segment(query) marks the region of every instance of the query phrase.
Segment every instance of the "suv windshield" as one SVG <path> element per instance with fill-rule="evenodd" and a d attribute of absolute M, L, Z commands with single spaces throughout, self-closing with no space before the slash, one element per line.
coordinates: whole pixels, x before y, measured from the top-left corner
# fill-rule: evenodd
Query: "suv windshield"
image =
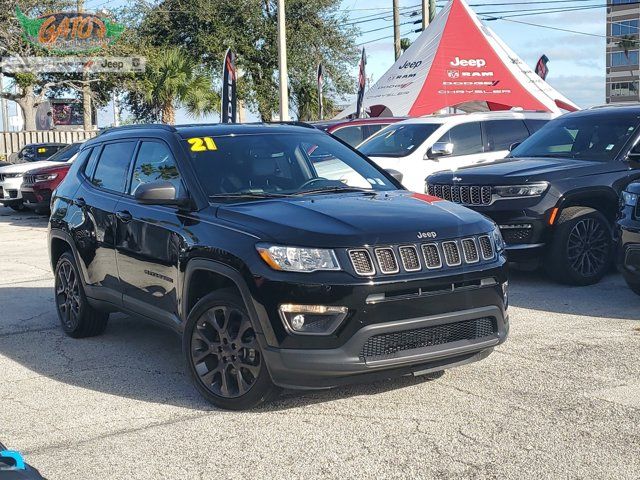
<path fill-rule="evenodd" d="M 403 157 L 408 155 L 415 151 L 423 142 L 437 130 L 442 125 L 435 123 L 412 123 L 408 124 L 399 123 L 390 126 L 382 130 L 377 134 L 363 142 L 358 149 L 367 156 L 390 157 Z"/>
<path fill-rule="evenodd" d="M 555 157 L 604 162 L 614 160 L 639 125 L 640 121 L 637 114 L 616 112 L 616 115 L 604 115 L 592 114 L 562 117 L 550 122 L 536 133 L 527 139 L 512 152 L 510 157 Z"/>
<path fill-rule="evenodd" d="M 74 143 L 63 148 L 47 159 L 47 161 L 56 162 L 66 162 L 70 160 L 79 150 L 81 143 Z"/>
<path fill-rule="evenodd" d="M 321 133 L 268 133 L 244 134 L 190 138 L 185 140 L 197 175 L 205 191 L 213 201 L 223 201 L 228 199 L 315 194 L 342 191 L 380 191 L 398 189 L 383 173 L 355 152 L 329 136 Z"/>

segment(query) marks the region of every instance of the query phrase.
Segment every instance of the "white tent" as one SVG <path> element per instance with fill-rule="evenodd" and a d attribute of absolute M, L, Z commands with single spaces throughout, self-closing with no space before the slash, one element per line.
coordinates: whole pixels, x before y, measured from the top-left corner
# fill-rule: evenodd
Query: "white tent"
<path fill-rule="evenodd" d="M 579 109 L 576 105 L 545 82 L 487 27 L 483 25 L 464 0 L 451 0 L 438 14 L 435 19 L 394 64 L 364 95 L 364 108 L 374 116 L 418 116 L 432 114 L 448 107 L 455 107 L 464 111 L 491 110 L 503 110 L 520 107 L 526 110 L 535 110 L 559 113 L 563 110 L 572 111 Z M 345 117 L 355 112 L 355 103 L 339 114 L 338 118 Z"/>

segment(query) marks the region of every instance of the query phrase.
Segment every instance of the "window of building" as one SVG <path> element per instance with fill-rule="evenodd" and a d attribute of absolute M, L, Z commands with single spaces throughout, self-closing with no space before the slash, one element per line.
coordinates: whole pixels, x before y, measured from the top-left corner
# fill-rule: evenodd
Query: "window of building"
<path fill-rule="evenodd" d="M 633 82 L 619 82 L 611 83 L 610 96 L 613 97 L 624 97 L 633 96 L 637 97 L 638 95 L 639 81 L 635 81 Z"/>
<path fill-rule="evenodd" d="M 637 19 L 633 20 L 628 20 L 620 21 L 612 23 L 612 32 L 611 32 L 613 36 L 636 35 L 638 34 L 639 21 Z"/>
<path fill-rule="evenodd" d="M 611 53 L 611 66 L 614 67 L 625 66 L 638 65 L 639 61 L 639 54 L 638 50 L 628 51 L 628 55 L 623 52 L 615 52 Z"/>

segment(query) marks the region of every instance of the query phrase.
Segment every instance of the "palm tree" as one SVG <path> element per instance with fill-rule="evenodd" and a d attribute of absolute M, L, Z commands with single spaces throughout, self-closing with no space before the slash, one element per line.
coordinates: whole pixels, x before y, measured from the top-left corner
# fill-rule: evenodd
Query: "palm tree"
<path fill-rule="evenodd" d="M 166 124 L 175 124 L 175 109 L 183 105 L 191 115 L 200 116 L 219 110 L 219 96 L 213 89 L 211 76 L 191 57 L 179 48 L 169 48 L 149 61 L 142 85 L 143 100 L 149 108 L 158 111 L 162 122 Z"/>
<path fill-rule="evenodd" d="M 631 76 L 633 76 L 633 66 L 632 68 L 629 54 L 631 50 L 638 47 L 638 40 L 634 36 L 630 35 L 622 35 L 616 45 L 623 50 L 624 53 L 627 60 L 627 63 L 630 67 Z"/>

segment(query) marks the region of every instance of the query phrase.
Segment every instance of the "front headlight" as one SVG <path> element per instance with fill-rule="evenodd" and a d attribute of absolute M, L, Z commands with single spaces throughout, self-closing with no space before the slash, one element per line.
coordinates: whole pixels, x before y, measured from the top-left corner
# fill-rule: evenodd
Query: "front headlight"
<path fill-rule="evenodd" d="M 624 205 L 629 206 L 635 207 L 638 203 L 638 198 L 639 198 L 638 194 L 633 193 L 625 191 L 623 191 L 622 194 L 622 201 Z"/>
<path fill-rule="evenodd" d="M 58 175 L 58 174 L 53 173 L 55 174 L 44 174 L 36 175 L 35 178 L 35 182 L 41 182 L 50 181 L 56 179 Z"/>
<path fill-rule="evenodd" d="M 539 182 L 525 185 L 497 186 L 493 188 L 494 193 L 502 197 L 510 198 L 517 197 L 529 197 L 542 195 L 548 188 L 549 184 L 546 182 Z"/>
<path fill-rule="evenodd" d="M 294 247 L 271 245 L 259 244 L 256 247 L 262 259 L 272 268 L 276 270 L 308 273 L 321 270 L 335 271 L 341 269 L 334 251 L 332 250 L 301 247 Z"/>
<path fill-rule="evenodd" d="M 491 233 L 492 237 L 497 253 L 500 253 L 504 251 L 506 245 L 501 234 L 499 227 L 496 225 Z"/>

